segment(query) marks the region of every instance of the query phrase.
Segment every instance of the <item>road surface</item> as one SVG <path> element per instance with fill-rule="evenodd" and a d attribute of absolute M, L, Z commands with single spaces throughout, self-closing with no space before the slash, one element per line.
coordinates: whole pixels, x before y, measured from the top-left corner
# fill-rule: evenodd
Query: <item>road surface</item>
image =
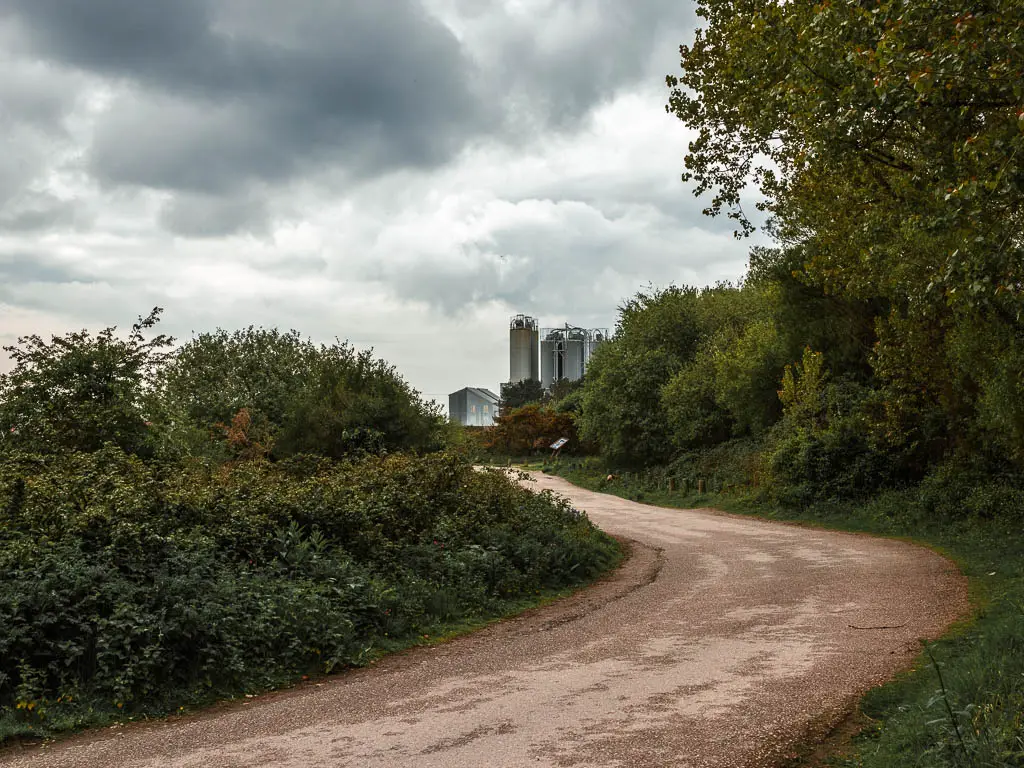
<path fill-rule="evenodd" d="M 0 765 L 22 768 L 174 768 L 444 766 L 771 766 L 798 741 L 820 734 L 852 707 L 861 693 L 909 665 L 920 649 L 919 638 L 936 637 L 967 609 L 965 581 L 949 562 L 930 551 L 899 542 L 765 522 L 723 514 L 662 509 L 578 489 L 557 478 L 536 475 L 536 486 L 565 494 L 607 532 L 629 539 L 634 554 L 616 574 L 571 598 L 440 646 L 418 649 L 384 659 L 375 666 L 191 716 L 85 734 L 51 745 L 0 753 Z"/>

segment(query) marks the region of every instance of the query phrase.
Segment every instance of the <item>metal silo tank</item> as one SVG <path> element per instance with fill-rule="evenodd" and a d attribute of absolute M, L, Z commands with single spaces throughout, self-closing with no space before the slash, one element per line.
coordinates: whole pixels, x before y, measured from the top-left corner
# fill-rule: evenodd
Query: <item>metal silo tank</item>
<path fill-rule="evenodd" d="M 517 383 L 527 379 L 539 380 L 538 369 L 538 344 L 539 336 L 536 318 L 520 314 L 513 317 L 510 322 L 510 382 Z"/>
<path fill-rule="evenodd" d="M 565 359 L 563 377 L 573 381 L 581 379 L 584 373 L 586 358 L 586 330 L 579 328 L 567 328 L 566 333 Z"/>

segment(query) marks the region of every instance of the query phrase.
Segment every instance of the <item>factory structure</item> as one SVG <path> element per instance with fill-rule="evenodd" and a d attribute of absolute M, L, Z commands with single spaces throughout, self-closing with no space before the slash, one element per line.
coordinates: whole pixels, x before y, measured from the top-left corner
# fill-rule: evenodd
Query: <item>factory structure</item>
<path fill-rule="evenodd" d="M 466 387 L 449 395 L 449 418 L 460 423 L 465 426 L 488 426 L 492 425 L 499 412 L 499 397 L 488 389 L 477 387 Z"/>
<path fill-rule="evenodd" d="M 610 337 L 606 328 L 583 328 L 566 323 L 562 327 L 541 328 L 536 318 L 521 313 L 512 317 L 509 325 L 510 383 L 515 384 L 527 380 L 539 381 L 546 391 L 556 382 L 563 379 L 578 380 L 583 377 L 596 348 Z M 449 395 L 449 418 L 467 426 L 490 426 L 499 414 L 499 397 L 489 390 L 478 387 L 467 387 Z"/>
<path fill-rule="evenodd" d="M 583 328 L 566 323 L 563 327 L 540 328 L 536 318 L 521 314 L 513 317 L 510 322 L 510 383 L 517 383 L 529 379 L 540 381 L 543 388 L 548 389 L 557 381 L 564 379 L 578 380 L 583 377 L 595 349 L 609 337 L 608 330 L 604 328 Z"/>

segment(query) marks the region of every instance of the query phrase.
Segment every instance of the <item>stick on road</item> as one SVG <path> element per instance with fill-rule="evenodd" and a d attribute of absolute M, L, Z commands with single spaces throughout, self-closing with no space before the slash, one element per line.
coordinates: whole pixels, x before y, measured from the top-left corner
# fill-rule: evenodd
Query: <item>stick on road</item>
<path fill-rule="evenodd" d="M 898 542 L 702 512 L 661 509 L 575 488 L 560 479 L 536 474 L 532 485 L 564 494 L 605 530 L 632 541 L 633 556 L 617 573 L 569 599 L 440 646 L 420 649 L 381 660 L 376 666 L 194 716 L 82 735 L 50 746 L 0 753 L 0 765 L 21 768 L 194 768 L 384 766 L 763 766 L 772 764 L 790 745 L 841 717 L 864 691 L 905 668 L 920 651 L 919 638 L 936 637 L 967 609 L 965 580 L 948 561 L 925 549 Z"/>

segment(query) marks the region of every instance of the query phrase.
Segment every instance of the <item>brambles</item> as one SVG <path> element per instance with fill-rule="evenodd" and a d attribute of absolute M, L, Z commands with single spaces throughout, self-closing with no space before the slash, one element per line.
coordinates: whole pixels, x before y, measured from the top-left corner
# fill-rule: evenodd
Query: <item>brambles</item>
<path fill-rule="evenodd" d="M 370 457 L 353 463 L 297 468 L 256 461 L 220 466 L 201 461 L 172 466 L 147 463 L 112 447 L 90 454 L 11 457 L 0 464 L 0 734 L 39 733 L 59 722 L 91 717 L 88 708 L 134 714 L 165 710 L 191 700 L 261 688 L 289 676 L 366 663 L 373 655 L 442 621 L 487 617 L 501 612 L 521 596 L 583 582 L 610 566 L 618 558 L 618 546 L 563 502 L 523 490 L 497 472 L 480 472 L 450 455 Z"/>

